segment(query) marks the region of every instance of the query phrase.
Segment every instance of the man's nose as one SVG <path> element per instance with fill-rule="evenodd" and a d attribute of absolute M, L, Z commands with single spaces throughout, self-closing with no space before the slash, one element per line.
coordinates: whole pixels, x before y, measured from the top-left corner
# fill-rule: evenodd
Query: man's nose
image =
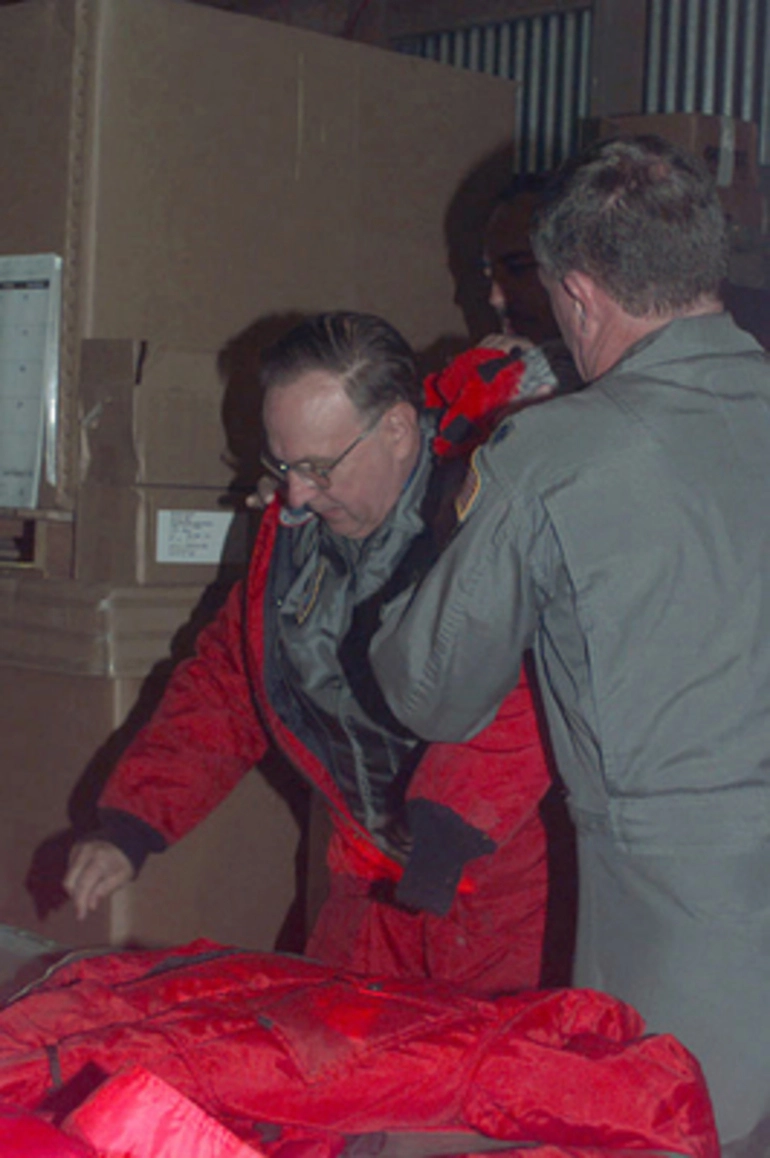
<path fill-rule="evenodd" d="M 498 312 L 504 311 L 506 304 L 505 296 L 499 284 L 496 280 L 492 279 L 489 284 L 489 289 L 488 300 L 490 305 Z"/>
<path fill-rule="evenodd" d="M 300 508 L 305 505 L 317 494 L 318 488 L 314 482 L 295 471 L 290 469 L 286 477 L 287 495 L 289 505 L 294 508 Z"/>

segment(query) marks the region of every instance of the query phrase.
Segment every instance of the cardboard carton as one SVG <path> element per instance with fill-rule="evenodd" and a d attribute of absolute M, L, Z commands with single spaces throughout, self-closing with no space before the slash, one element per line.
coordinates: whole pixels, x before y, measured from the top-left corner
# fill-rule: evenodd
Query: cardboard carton
<path fill-rule="evenodd" d="M 143 339 L 172 346 L 216 349 L 256 319 L 334 308 L 368 309 L 390 318 L 418 348 L 465 329 L 448 260 L 445 224 L 448 208 L 462 183 L 498 151 L 509 149 L 515 87 L 508 81 L 180 0 L 32 0 L 0 8 L 0 145 L 8 161 L 0 201 L 0 252 L 57 252 L 65 257 L 63 326 L 65 371 L 82 337 Z"/>
<path fill-rule="evenodd" d="M 219 488 L 128 486 L 111 486 L 99 483 L 86 483 L 79 492 L 75 541 L 75 578 L 88 583 L 103 582 L 114 584 L 197 584 L 201 589 L 224 573 L 233 576 L 245 571 L 252 537 L 254 517 L 248 511 L 234 508 L 237 500 Z"/>
<path fill-rule="evenodd" d="M 19 577 L 0 579 L 0 727 L 4 748 L 2 800 L 0 811 L 0 905 L 3 921 L 64 944 L 173 944 L 201 936 L 260 949 L 272 948 L 296 896 L 295 862 L 299 828 L 283 796 L 258 773 L 250 773 L 226 802 L 183 842 L 148 863 L 139 879 L 80 925 L 59 889 L 68 849 L 68 814 L 83 815 L 128 738 L 151 712 L 170 668 L 169 642 L 188 621 L 200 598 L 199 587 L 120 589 L 69 582 L 28 581 Z"/>
<path fill-rule="evenodd" d="M 233 490 L 234 477 L 222 417 L 224 386 L 217 369 L 217 353 L 209 351 L 178 350 L 138 341 L 89 339 L 82 343 L 79 395 L 81 410 L 81 480 L 76 506 L 76 544 L 72 575 L 86 582 L 122 584 L 208 583 L 216 578 L 221 567 L 242 569 L 247 560 L 252 521 L 244 509 L 244 495 Z M 254 428 L 258 425 L 258 404 L 255 397 L 252 408 Z"/>
<path fill-rule="evenodd" d="M 80 476 L 82 483 L 113 486 L 140 485 L 227 488 L 233 476 L 222 419 L 223 384 L 218 372 L 216 351 L 172 349 L 143 341 L 90 339 L 82 343 L 78 396 L 80 415 Z"/>

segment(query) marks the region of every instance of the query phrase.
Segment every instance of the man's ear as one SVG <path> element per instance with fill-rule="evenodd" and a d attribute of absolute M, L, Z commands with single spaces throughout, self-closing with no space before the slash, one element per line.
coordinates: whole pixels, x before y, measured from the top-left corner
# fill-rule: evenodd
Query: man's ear
<path fill-rule="evenodd" d="M 392 406 L 383 416 L 382 421 L 386 434 L 399 449 L 410 453 L 415 440 L 419 438 L 419 423 L 417 411 L 409 402 L 401 401 Z"/>
<path fill-rule="evenodd" d="M 580 270 L 571 270 L 565 276 L 562 283 L 565 293 L 572 302 L 577 315 L 578 324 L 579 328 L 584 329 L 589 318 L 592 318 L 597 297 L 597 285 L 589 275 Z"/>

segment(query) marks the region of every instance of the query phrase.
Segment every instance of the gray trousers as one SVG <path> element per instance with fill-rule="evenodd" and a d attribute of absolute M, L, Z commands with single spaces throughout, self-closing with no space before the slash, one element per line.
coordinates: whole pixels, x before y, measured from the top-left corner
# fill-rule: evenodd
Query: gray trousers
<path fill-rule="evenodd" d="M 579 909 L 574 984 L 603 990 L 633 1005 L 645 1018 L 649 1032 L 672 1032 L 699 1060 L 707 1079 L 725 1155 L 770 1155 L 770 841 L 744 849 L 695 846 L 675 849 L 669 854 L 624 851 L 610 835 L 600 831 L 578 831 Z"/>

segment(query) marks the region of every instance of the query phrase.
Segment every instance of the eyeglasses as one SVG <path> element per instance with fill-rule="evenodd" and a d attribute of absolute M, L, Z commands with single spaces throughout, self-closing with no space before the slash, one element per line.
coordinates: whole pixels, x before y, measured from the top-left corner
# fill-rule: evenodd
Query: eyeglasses
<path fill-rule="evenodd" d="M 278 459 L 268 452 L 263 452 L 260 456 L 261 464 L 282 483 L 286 481 L 289 472 L 294 472 L 304 481 L 324 490 L 331 486 L 331 474 L 353 450 L 373 432 L 380 420 L 381 414 L 374 423 L 358 435 L 335 459 L 328 463 L 317 463 L 310 460 L 300 460 L 290 463 Z"/>

